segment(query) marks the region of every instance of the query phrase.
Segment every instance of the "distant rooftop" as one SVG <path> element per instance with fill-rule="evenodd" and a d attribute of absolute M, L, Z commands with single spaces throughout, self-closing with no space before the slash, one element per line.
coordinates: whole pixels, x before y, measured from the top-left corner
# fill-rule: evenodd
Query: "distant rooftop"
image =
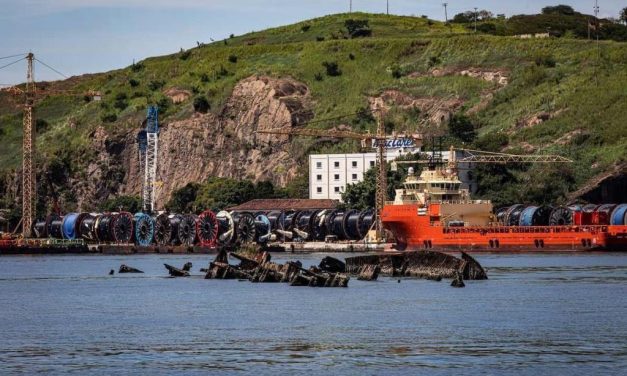
<path fill-rule="evenodd" d="M 325 199 L 255 199 L 231 208 L 228 210 L 251 211 L 280 210 L 284 211 L 287 210 L 302 210 L 325 209 L 331 209 L 336 208 L 339 203 L 339 200 Z"/>

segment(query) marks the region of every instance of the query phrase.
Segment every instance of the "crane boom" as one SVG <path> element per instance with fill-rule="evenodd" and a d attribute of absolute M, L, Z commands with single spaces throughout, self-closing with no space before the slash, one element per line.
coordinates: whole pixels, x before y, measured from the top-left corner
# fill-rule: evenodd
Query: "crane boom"
<path fill-rule="evenodd" d="M 557 155 L 518 155 L 502 153 L 481 151 L 466 149 L 453 149 L 463 151 L 469 155 L 456 161 L 459 162 L 486 163 L 572 163 L 573 161 L 567 158 Z"/>

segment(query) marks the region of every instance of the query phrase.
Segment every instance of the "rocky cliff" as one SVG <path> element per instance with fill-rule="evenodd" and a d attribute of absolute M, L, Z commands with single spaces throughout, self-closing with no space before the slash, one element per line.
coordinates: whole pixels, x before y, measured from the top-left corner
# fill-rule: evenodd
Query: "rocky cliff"
<path fill-rule="evenodd" d="M 291 127 L 308 120 L 313 116 L 309 91 L 304 84 L 289 78 L 273 78 L 262 76 L 253 76 L 238 82 L 219 116 L 212 113 L 196 113 L 188 119 L 168 122 L 161 125 L 159 138 L 157 202 L 163 205 L 169 198 L 173 191 L 191 182 L 201 182 L 211 176 L 227 177 L 257 181 L 267 180 L 283 187 L 297 172 L 297 162 L 285 148 L 272 147 L 287 140 L 287 136 L 257 135 L 255 131 L 276 128 Z M 101 126 L 92 133 L 92 147 L 96 151 L 96 159 L 90 162 L 87 169 L 88 179 L 80 179 L 71 184 L 76 194 L 79 210 L 85 210 L 114 194 L 139 195 L 143 178 L 140 174 L 136 136 L 139 127 L 122 134 L 110 134 Z"/>

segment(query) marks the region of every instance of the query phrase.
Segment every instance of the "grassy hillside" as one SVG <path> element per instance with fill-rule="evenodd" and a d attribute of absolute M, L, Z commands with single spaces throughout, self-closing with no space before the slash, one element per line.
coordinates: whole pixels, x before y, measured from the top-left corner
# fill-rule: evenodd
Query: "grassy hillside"
<path fill-rule="evenodd" d="M 78 173 L 86 161 L 93 157 L 89 148 L 90 135 L 98 124 L 113 132 L 123 132 L 138 125 L 149 103 L 159 103 L 162 121 L 187 118 L 193 113 L 193 99 L 206 96 L 212 111 L 218 113 L 237 81 L 252 75 L 289 76 L 304 83 L 310 88 L 314 103 L 315 118 L 312 127 L 326 128 L 337 124 L 338 120 L 320 121 L 358 112 L 368 106 L 368 98 L 388 89 L 399 90 L 416 98 L 434 97 L 461 99 L 460 116 L 484 100 L 485 105 L 467 115 L 478 134 L 474 145 L 492 149 L 508 147 L 512 150 L 559 153 L 577 160 L 568 173 L 573 179 L 563 189 L 574 190 L 592 176 L 627 160 L 627 44 L 603 40 L 600 45 L 583 40 L 560 38 L 523 40 L 506 37 L 467 33 L 462 25 L 447 25 L 422 18 L 353 13 L 334 15 L 282 27 L 235 37 L 171 55 L 147 59 L 127 68 L 100 74 L 78 77 L 50 85 L 78 91 L 99 90 L 105 95 L 102 102 L 90 102 L 81 96 L 49 96 L 38 103 L 36 116 L 43 120 L 38 140 L 42 161 L 60 160 Z M 21 115 L 4 94 L 0 94 L 0 168 L 5 171 L 20 167 Z M 505 87 L 480 79 L 454 74 L 434 77 L 431 73 L 434 69 L 456 72 L 469 67 L 506 72 L 509 84 Z M 414 111 L 392 108 L 387 128 L 415 130 L 420 116 Z M 506 184 L 513 188 L 529 186 L 527 178 L 544 174 L 538 167 L 521 167 Z M 345 24 L 348 19 L 368 20 L 371 36 L 351 38 Z M 175 106 L 162 92 L 172 87 L 190 90 L 194 97 Z M 373 128 L 375 123 L 366 117 L 342 119 L 358 129 Z M 524 120 L 542 113 L 548 114 L 545 122 L 527 126 Z M 337 63 L 340 75 L 328 75 L 325 63 Z M 348 150 L 356 148 L 353 143 L 327 150 Z M 484 194 L 495 193 L 486 187 Z M 449 142 L 462 143 L 453 137 Z"/>

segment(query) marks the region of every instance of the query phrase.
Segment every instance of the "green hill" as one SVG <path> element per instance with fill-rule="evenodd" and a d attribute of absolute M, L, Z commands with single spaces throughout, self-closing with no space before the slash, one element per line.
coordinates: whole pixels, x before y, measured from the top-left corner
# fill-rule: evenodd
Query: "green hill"
<path fill-rule="evenodd" d="M 550 190 L 552 198 L 580 188 L 593 177 L 625 165 L 627 157 L 627 44 L 603 40 L 599 45 L 585 40 L 563 38 L 525 39 L 469 33 L 463 25 L 448 25 L 422 18 L 353 13 L 328 16 L 291 25 L 243 35 L 166 56 L 149 58 L 123 69 L 40 85 L 79 92 L 99 90 L 104 100 L 96 102 L 80 95 L 46 96 L 37 103 L 36 115 L 39 120 L 38 145 L 41 165 L 57 167 L 61 176 L 84 177 L 87 164 L 98 157 L 90 146 L 94 131 L 98 125 L 115 135 L 137 129 L 150 102 L 159 104 L 161 121 L 166 123 L 192 117 L 195 104 L 205 97 L 212 113 L 220 114 L 235 85 L 249 76 L 290 77 L 305 84 L 311 92 L 313 116 L 309 127 L 328 128 L 342 122 L 358 130 L 374 129 L 374 121 L 363 113 L 372 99 L 382 96 L 389 109 L 385 120 L 388 130 L 416 130 L 431 134 L 455 133 L 446 141 L 487 149 L 531 153 L 558 153 L 574 159 L 576 163 L 566 168 L 544 168 L 540 166 L 515 166 L 505 171 L 489 171 L 497 178 L 481 177 L 481 194 L 495 196 L 503 202 L 514 200 L 535 200 Z M 0 169 L 5 173 L 0 189 L 6 193 L 13 184 L 12 171 L 19 170 L 21 142 L 21 112 L 7 93 L 0 93 Z M 434 119 L 433 114 L 416 104 L 446 102 L 445 110 L 453 114 L 451 122 Z M 193 96 L 175 105 L 163 92 L 169 88 L 188 90 Z M 346 143 L 316 146 L 312 150 L 338 151 L 359 149 L 355 143 Z M 475 131 L 467 137 L 454 128 L 472 125 Z M 57 187 L 71 191 L 73 187 Z"/>

